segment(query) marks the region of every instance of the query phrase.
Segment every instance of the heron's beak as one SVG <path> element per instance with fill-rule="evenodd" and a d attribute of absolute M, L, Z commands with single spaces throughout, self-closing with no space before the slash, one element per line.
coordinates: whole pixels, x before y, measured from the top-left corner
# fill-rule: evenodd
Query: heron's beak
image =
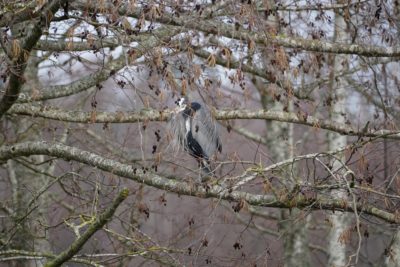
<path fill-rule="evenodd" d="M 183 111 L 184 109 L 185 111 L 186 105 L 183 106 L 179 106 L 174 108 L 173 111 L 174 113 L 178 113 Z"/>

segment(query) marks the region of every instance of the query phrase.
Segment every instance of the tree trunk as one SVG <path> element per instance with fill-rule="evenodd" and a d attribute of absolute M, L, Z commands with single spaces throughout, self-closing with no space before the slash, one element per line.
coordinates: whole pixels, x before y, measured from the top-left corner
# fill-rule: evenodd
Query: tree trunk
<path fill-rule="evenodd" d="M 32 202 L 39 192 L 51 181 L 44 173 L 53 174 L 55 166 L 46 164 L 35 166 L 37 172 L 14 160 L 9 160 L 7 163 L 9 177 L 12 189 L 13 211 L 12 221 L 16 226 L 13 241 L 9 247 L 13 249 L 18 249 L 28 251 L 51 251 L 48 234 L 43 229 L 43 225 L 47 225 L 47 210 L 49 201 L 47 190 Z M 12 130 L 19 142 L 43 140 L 40 131 L 42 126 L 32 123 L 32 120 L 24 118 L 13 122 L 14 127 Z M 39 90 L 41 86 L 38 79 L 38 64 L 41 62 L 34 57 L 29 62 L 23 76 L 29 81 L 29 87 L 33 90 Z M 24 260 L 14 262 L 16 266 L 24 266 L 28 267 L 33 266 L 43 266 L 43 260 L 38 259 L 28 261 Z M 37 163 L 45 161 L 45 157 L 41 155 L 31 156 L 30 160 Z M 34 94 L 35 92 L 26 92 L 26 94 Z"/>
<path fill-rule="evenodd" d="M 298 219 L 301 215 L 299 209 L 293 209 L 291 210 L 281 210 L 280 214 L 281 220 L 279 224 L 280 230 L 284 235 L 283 239 L 284 259 L 284 266 L 310 266 L 310 260 L 307 233 L 307 226 L 310 219 L 310 215 L 304 218 L 304 222 Z M 292 150 L 293 146 L 293 124 L 277 122 L 266 121 L 266 128 L 267 130 L 266 139 L 271 158 L 275 162 L 279 162 L 284 160 L 293 156 Z M 280 102 L 274 101 L 265 94 L 261 93 L 267 91 L 260 87 L 265 86 L 262 81 L 257 80 L 256 85 L 261 94 L 261 101 L 264 109 L 282 110 L 283 106 Z M 295 184 L 294 178 L 292 177 L 287 181 L 286 186 L 289 190 L 293 188 Z M 292 170 L 290 165 L 285 172 L 285 175 L 293 173 L 296 173 L 296 170 Z M 292 107 L 289 103 L 289 109 Z"/>
<path fill-rule="evenodd" d="M 387 267 L 391 267 L 400 266 L 400 228 L 399 226 L 394 234 L 391 244 L 390 245 L 390 246 L 385 254 L 385 266 Z M 387 142 L 388 141 L 384 140 L 384 165 L 385 163 L 384 170 L 384 177 L 386 181 L 388 177 L 387 154 Z M 400 28 L 400 5 L 396 4 L 394 6 L 394 13 L 397 18 L 395 21 L 396 21 L 396 26 Z M 388 91 L 387 82 L 387 74 L 385 70 L 384 75 L 385 97 L 387 98 L 388 94 L 387 89 Z M 397 36 L 400 37 L 400 32 L 399 30 Z M 385 118 L 386 120 L 386 115 Z"/>
<path fill-rule="evenodd" d="M 400 266 L 400 227 L 398 227 L 394 235 L 391 243 L 385 254 L 385 267 L 396 267 Z"/>
<path fill-rule="evenodd" d="M 331 228 L 328 239 L 328 247 L 329 255 L 328 266 L 336 267 L 345 266 L 347 262 L 346 255 L 346 240 L 343 239 L 345 231 L 349 228 L 349 223 L 348 214 L 336 211 L 335 213 L 330 216 Z M 333 65 L 330 84 L 332 104 L 330 114 L 332 121 L 341 123 L 345 123 L 345 117 L 342 115 L 346 114 L 346 84 L 345 79 L 335 78 L 335 74 L 343 71 L 346 66 L 345 57 L 341 55 L 335 55 L 333 59 Z M 344 42 L 346 39 L 346 32 L 345 34 L 346 24 L 341 14 L 335 13 L 335 31 L 334 42 Z M 330 132 L 328 135 L 328 142 L 329 150 L 334 150 L 346 146 L 347 142 L 346 136 Z M 343 154 L 338 156 L 338 160 L 334 160 L 332 163 L 332 172 L 337 176 L 333 179 L 337 178 L 342 185 L 343 182 L 343 176 L 344 172 L 342 162 L 346 162 Z M 346 191 L 342 190 L 332 190 L 332 196 L 337 199 L 345 200 L 348 197 Z"/>

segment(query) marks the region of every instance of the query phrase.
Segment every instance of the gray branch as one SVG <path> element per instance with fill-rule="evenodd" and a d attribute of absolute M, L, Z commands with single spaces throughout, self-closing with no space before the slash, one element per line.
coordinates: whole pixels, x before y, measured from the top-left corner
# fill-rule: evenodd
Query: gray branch
<path fill-rule="evenodd" d="M 326 41 L 305 39 L 298 37 L 289 37 L 277 35 L 273 36 L 263 32 L 255 32 L 236 30 L 235 26 L 225 24 L 221 21 L 208 19 L 198 19 L 194 20 L 184 16 L 179 17 L 172 14 L 163 13 L 160 17 L 154 18 L 157 22 L 167 25 L 172 25 L 200 31 L 243 41 L 253 41 L 261 45 L 270 46 L 273 44 L 289 48 L 296 48 L 308 51 L 342 54 L 355 54 L 360 56 L 373 57 L 393 57 L 400 56 L 400 47 L 384 47 L 353 44 L 335 43 Z M 138 18 L 142 15 L 142 10 L 139 8 L 129 11 L 123 4 L 118 11 L 120 15 L 126 15 Z M 84 8 L 88 8 L 94 11 L 98 8 L 95 3 L 90 3 L 77 1 L 73 6 L 77 9 Z"/>
<path fill-rule="evenodd" d="M 55 41 L 47 40 L 41 40 L 36 44 L 35 49 L 39 50 L 50 51 L 55 51 L 59 52 L 66 51 L 86 51 L 107 48 L 114 48 L 118 46 L 117 40 L 114 40 L 110 38 L 110 39 L 101 40 L 97 40 L 92 43 L 89 43 L 85 41 L 79 42 L 74 41 L 74 42 L 70 41 L 60 40 Z"/>
<path fill-rule="evenodd" d="M 68 249 L 59 254 L 56 258 L 45 264 L 45 267 L 52 267 L 59 266 L 73 257 L 82 247 L 94 233 L 102 228 L 111 218 L 120 204 L 128 197 L 129 193 L 128 189 L 124 188 L 118 195 L 115 199 L 110 207 L 105 211 L 99 215 L 96 219 L 89 227 L 82 236 L 75 240 Z"/>
<path fill-rule="evenodd" d="M 394 214 L 381 209 L 369 204 L 363 203 L 357 203 L 353 206 L 340 199 L 334 199 L 319 195 L 314 198 L 306 198 L 300 194 L 296 196 L 295 201 L 292 197 L 286 196 L 280 196 L 278 200 L 274 195 L 258 194 L 254 194 L 242 191 L 234 190 L 230 191 L 218 185 L 214 185 L 207 188 L 180 181 L 168 179 L 164 177 L 148 171 L 144 173 L 141 169 L 135 169 L 130 165 L 121 163 L 81 149 L 64 145 L 59 143 L 43 142 L 29 142 L 8 146 L 0 147 L 0 160 L 4 161 L 10 159 L 23 156 L 38 155 L 46 155 L 64 159 L 77 161 L 134 181 L 167 191 L 183 195 L 195 196 L 201 198 L 214 198 L 240 202 L 245 201 L 250 205 L 267 207 L 284 208 L 305 208 L 329 210 L 341 210 L 349 212 L 354 212 L 354 207 L 360 212 L 379 218 L 390 223 L 400 224 L 400 218 Z"/>
<path fill-rule="evenodd" d="M 86 90 L 108 79 L 108 78 L 122 69 L 127 65 L 125 59 L 122 55 L 121 57 L 112 61 L 107 63 L 102 69 L 96 72 L 71 83 L 62 85 L 50 86 L 42 89 L 39 95 L 32 97 L 26 94 L 19 94 L 18 103 L 23 103 L 53 99 L 73 95 Z M 140 36 L 142 39 L 141 45 L 135 49 L 135 54 L 137 58 L 141 57 L 161 44 L 169 39 L 176 34 L 180 32 L 180 29 L 169 27 L 161 27 L 153 32 L 152 35 Z"/>
<path fill-rule="evenodd" d="M 164 110 L 160 111 L 152 109 L 144 109 L 138 112 L 100 112 L 94 111 L 90 112 L 78 111 L 68 111 L 48 106 L 36 106 L 24 104 L 15 104 L 9 112 L 11 114 L 25 115 L 63 121 L 81 123 L 131 123 L 149 121 L 166 121 L 172 114 L 172 110 Z M 371 129 L 361 129 L 357 130 L 349 125 L 317 118 L 304 114 L 266 110 L 214 110 L 214 115 L 217 120 L 246 119 L 258 119 L 269 120 L 299 124 L 315 127 L 317 129 L 323 129 L 350 136 L 379 137 L 394 139 L 400 139 L 400 131 L 393 131 L 384 129 L 375 131 Z"/>
<path fill-rule="evenodd" d="M 47 20 L 53 17 L 56 12 L 59 8 L 61 4 L 67 0 L 55 0 L 53 1 L 49 1 L 46 7 L 44 7 L 42 12 L 39 18 L 39 22 L 32 21 L 30 22 L 34 24 L 32 29 L 26 37 L 22 40 L 20 50 L 16 56 L 15 54 L 15 58 L 11 58 L 12 62 L 11 71 L 10 77 L 3 97 L 0 101 L 0 119 L 14 103 L 17 99 L 22 86 L 25 82 L 23 75 L 25 70 L 28 57 L 33 48 L 41 37 L 43 30 L 50 26 L 50 21 Z"/>

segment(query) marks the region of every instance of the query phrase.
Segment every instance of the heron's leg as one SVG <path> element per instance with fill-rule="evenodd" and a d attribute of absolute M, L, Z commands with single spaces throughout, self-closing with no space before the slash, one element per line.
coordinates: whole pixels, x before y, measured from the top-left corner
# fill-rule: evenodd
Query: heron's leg
<path fill-rule="evenodd" d="M 202 158 L 200 162 L 201 166 L 201 182 L 208 182 L 213 176 L 214 178 L 214 173 L 212 169 L 211 171 L 211 168 L 209 160 Z"/>
<path fill-rule="evenodd" d="M 205 159 L 200 157 L 195 157 L 197 162 L 198 162 L 198 179 L 199 183 L 204 183 L 210 180 L 210 179 L 213 175 L 213 174 L 209 167 L 210 166 L 208 160 Z"/>

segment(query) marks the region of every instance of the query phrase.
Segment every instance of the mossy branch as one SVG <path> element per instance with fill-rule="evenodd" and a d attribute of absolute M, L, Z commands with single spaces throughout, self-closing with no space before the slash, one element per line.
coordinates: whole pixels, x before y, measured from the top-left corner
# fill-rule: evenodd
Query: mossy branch
<path fill-rule="evenodd" d="M 163 190 L 183 195 L 195 196 L 201 198 L 211 198 L 222 199 L 232 201 L 245 201 L 250 205 L 267 207 L 284 208 L 291 208 L 291 204 L 282 202 L 273 195 L 265 194 L 254 194 L 243 191 L 236 190 L 230 191 L 218 185 L 214 185 L 208 189 L 201 186 L 193 186 L 192 184 L 176 180 L 166 178 L 149 171 L 145 173 L 141 169 L 136 170 L 130 165 L 121 163 L 81 149 L 64 145 L 59 143 L 39 142 L 27 142 L 9 146 L 4 146 L 0 147 L 0 161 L 22 156 L 37 155 L 45 155 L 52 156 L 68 160 L 72 160 L 96 167 L 101 170 L 112 173 L 119 176 Z M 318 195 L 316 199 L 309 199 L 299 194 L 296 204 L 298 208 L 306 208 L 330 210 L 340 210 L 350 212 L 354 212 L 354 207 L 346 203 L 341 200 L 328 198 L 322 195 Z M 392 213 L 369 204 L 359 202 L 356 207 L 358 211 L 395 224 L 400 224 L 400 219 L 396 213 Z"/>
<path fill-rule="evenodd" d="M 112 204 L 105 212 L 101 213 L 97 219 L 91 224 L 84 234 L 74 241 L 68 249 L 59 254 L 56 258 L 45 264 L 45 267 L 50 267 L 59 266 L 73 257 L 82 247 L 94 233 L 102 228 L 111 218 L 120 204 L 127 198 L 129 194 L 129 190 L 125 187 L 118 195 L 115 199 Z"/>

